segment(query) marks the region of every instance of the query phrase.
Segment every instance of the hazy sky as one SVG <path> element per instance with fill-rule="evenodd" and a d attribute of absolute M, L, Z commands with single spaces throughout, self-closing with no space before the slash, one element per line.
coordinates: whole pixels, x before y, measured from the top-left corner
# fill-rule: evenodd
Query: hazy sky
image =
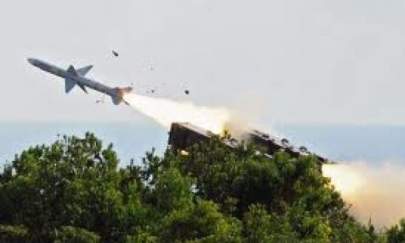
<path fill-rule="evenodd" d="M 0 2 L 0 69 L 1 73 L 0 104 L 0 120 L 13 121 L 40 120 L 55 121 L 107 121 L 140 119 L 139 115 L 126 106 L 115 107 L 108 102 L 102 105 L 94 103 L 101 96 L 95 93 L 84 95 L 79 88 L 68 95 L 64 95 L 64 85 L 62 80 L 35 69 L 26 62 L 26 57 L 35 57 L 66 67 L 70 64 L 80 67 L 89 64 L 95 64 L 90 76 L 111 85 L 127 85 L 133 83 L 136 89 L 143 93 L 149 88 L 157 88 L 156 96 L 192 100 L 201 105 L 225 106 L 238 110 L 247 115 L 252 113 L 261 120 L 269 122 L 361 123 L 405 124 L 405 114 L 403 106 L 405 102 L 405 2 L 398 0 L 341 0 L 337 1 L 315 0 L 244 1 L 238 0 L 122 0 L 118 1 L 104 0 L 69 1 L 39 0 L 34 1 L 10 0 Z M 118 50 L 120 58 L 112 58 L 111 49 Z M 185 87 L 190 89 L 192 95 L 188 97 L 182 93 Z"/>

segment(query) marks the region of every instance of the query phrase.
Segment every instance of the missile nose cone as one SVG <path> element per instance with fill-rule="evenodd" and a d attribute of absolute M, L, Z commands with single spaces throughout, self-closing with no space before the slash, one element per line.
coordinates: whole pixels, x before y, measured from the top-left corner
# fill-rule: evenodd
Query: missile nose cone
<path fill-rule="evenodd" d="M 27 58 L 27 60 L 30 64 L 35 65 L 37 63 L 36 59 L 32 58 Z"/>

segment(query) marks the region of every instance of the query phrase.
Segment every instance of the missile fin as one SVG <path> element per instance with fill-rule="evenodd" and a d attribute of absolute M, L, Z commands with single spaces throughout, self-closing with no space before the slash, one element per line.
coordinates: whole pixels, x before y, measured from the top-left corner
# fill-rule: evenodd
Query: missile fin
<path fill-rule="evenodd" d="M 67 72 L 76 76 L 78 76 L 78 74 L 75 68 L 74 68 L 71 64 L 67 70 Z"/>
<path fill-rule="evenodd" d="M 70 79 L 65 79 L 65 92 L 68 93 L 73 89 L 76 84 L 76 82 L 74 80 Z"/>
<path fill-rule="evenodd" d="M 87 90 L 84 85 L 83 85 L 79 83 L 78 82 L 79 87 L 86 93 L 88 93 Z"/>
<path fill-rule="evenodd" d="M 92 65 L 88 65 L 88 66 L 83 67 L 75 71 L 81 76 L 85 76 L 93 67 Z"/>

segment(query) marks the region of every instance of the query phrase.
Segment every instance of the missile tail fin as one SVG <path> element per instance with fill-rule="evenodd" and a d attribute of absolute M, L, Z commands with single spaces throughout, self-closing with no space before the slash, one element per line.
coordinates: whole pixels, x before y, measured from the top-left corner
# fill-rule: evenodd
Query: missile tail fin
<path fill-rule="evenodd" d="M 75 68 L 74 68 L 71 64 L 67 70 L 67 72 L 76 76 L 78 76 L 78 74 Z"/>
<path fill-rule="evenodd" d="M 71 64 L 67 70 L 67 72 L 75 76 L 83 76 L 93 67 L 91 66 L 87 66 L 76 70 Z M 66 78 L 68 79 L 65 79 L 65 92 L 68 93 L 73 89 L 76 84 L 86 93 L 88 93 L 84 85 L 80 83 L 78 83 L 74 80 L 70 79 Z"/>
<path fill-rule="evenodd" d="M 65 92 L 68 93 L 73 89 L 76 84 L 76 81 L 68 78 L 66 78 L 65 81 Z M 67 72 L 71 74 L 76 76 L 78 75 L 75 69 L 71 64 L 67 70 Z"/>
<path fill-rule="evenodd" d="M 93 67 L 92 65 L 88 65 L 88 66 L 83 67 L 75 71 L 81 76 L 85 76 Z"/>
<path fill-rule="evenodd" d="M 79 87 L 86 93 L 88 93 L 87 90 L 84 85 L 83 85 L 79 83 L 78 82 Z"/>
<path fill-rule="evenodd" d="M 73 89 L 76 84 L 76 82 L 74 80 L 70 79 L 65 79 L 65 92 L 68 93 Z"/>

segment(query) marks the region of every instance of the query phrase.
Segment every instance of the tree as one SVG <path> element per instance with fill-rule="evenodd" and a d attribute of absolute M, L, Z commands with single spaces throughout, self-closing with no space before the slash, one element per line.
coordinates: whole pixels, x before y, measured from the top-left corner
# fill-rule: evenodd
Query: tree
<path fill-rule="evenodd" d="M 399 223 L 400 224 L 392 226 L 391 228 L 387 230 L 386 234 L 387 240 L 387 242 L 392 243 L 396 243 L 405 242 L 405 219 L 401 219 Z"/>
<path fill-rule="evenodd" d="M 49 146 L 42 145 L 30 148 L 17 156 L 12 163 L 4 169 L 0 186 L 0 223 L 4 223 L 16 225 L 23 225 L 28 228 L 30 234 L 35 241 L 52 241 L 52 233 L 66 226 L 73 226 L 94 232 L 101 236 L 101 240 L 118 241 L 126 236 L 125 222 L 133 220 L 139 215 L 130 214 L 130 207 L 141 207 L 135 200 L 128 200 L 128 198 L 137 198 L 137 189 L 142 187 L 134 180 L 127 181 L 125 174 L 118 171 L 118 160 L 111 145 L 103 149 L 101 141 L 92 134 L 88 134 L 82 139 L 75 137 L 65 137 Z M 124 195 L 122 189 L 124 181 L 126 190 Z"/>
<path fill-rule="evenodd" d="M 22 226 L 1 225 L 0 226 L 0 242 L 3 243 L 14 243 L 27 242 L 31 241 L 31 238 L 27 229 L 23 226 Z"/>
<path fill-rule="evenodd" d="M 244 227 L 243 228 L 246 243 L 247 242 L 257 243 L 264 242 L 298 242 L 298 236 L 293 230 L 287 219 L 284 217 L 269 214 L 264 206 L 259 204 L 253 204 L 249 207 L 249 211 L 245 213 L 243 220 Z"/>
<path fill-rule="evenodd" d="M 142 167 L 132 161 L 126 168 L 121 166 L 112 145 L 105 146 L 93 134 L 87 133 L 84 138 L 65 136 L 50 145 L 42 145 L 29 148 L 16 156 L 12 163 L 7 164 L 0 174 L 0 242 L 221 242 L 405 242 L 405 220 L 383 233 L 378 234 L 371 223 L 367 226 L 358 223 L 349 213 L 348 207 L 333 187 L 328 178 L 323 177 L 318 161 L 312 155 L 293 158 L 281 150 L 271 159 L 257 153 L 253 146 L 247 145 L 232 149 L 225 145 L 221 137 L 215 137 L 206 142 L 188 147 L 189 155 L 183 155 L 169 149 L 161 158 L 153 151 L 146 153 Z"/>
<path fill-rule="evenodd" d="M 241 242 L 240 235 L 240 227 L 238 221 L 234 219 L 225 216 L 219 212 L 218 207 L 215 203 L 207 201 L 196 201 L 198 202 L 191 207 L 185 208 L 173 211 L 164 218 L 162 226 L 162 231 L 159 238 L 164 242 L 213 242 Z"/>
<path fill-rule="evenodd" d="M 55 243 L 64 243 L 68 242 L 77 243 L 96 243 L 100 241 L 100 237 L 96 234 L 80 228 L 70 227 L 72 226 L 66 226 L 68 227 L 63 227 L 55 233 Z"/>

